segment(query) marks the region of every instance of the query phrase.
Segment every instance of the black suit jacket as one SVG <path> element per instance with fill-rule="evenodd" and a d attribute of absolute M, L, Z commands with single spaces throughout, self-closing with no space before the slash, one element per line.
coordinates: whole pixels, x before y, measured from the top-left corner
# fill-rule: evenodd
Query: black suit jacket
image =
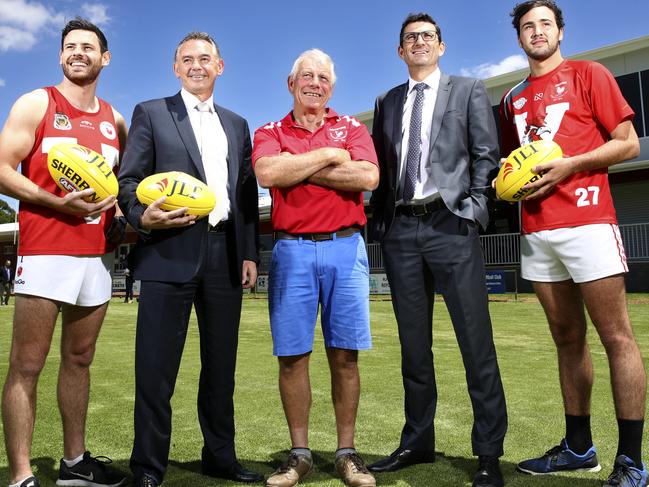
<path fill-rule="evenodd" d="M 446 75 L 442 72 L 433 116 L 427 167 L 436 184 L 443 200 L 450 211 L 463 218 L 474 221 L 484 227 L 488 222 L 487 199 L 486 193 L 498 168 L 499 154 L 496 128 L 491 106 L 482 82 L 475 79 Z M 372 231 L 373 238 L 380 241 L 389 229 L 394 216 L 399 186 L 399 163 L 403 146 L 402 135 L 402 124 L 403 108 L 407 96 L 408 82 L 394 88 L 377 98 L 375 107 L 372 134 L 381 170 L 379 186 L 373 193 L 370 203 L 373 210 Z"/>
<path fill-rule="evenodd" d="M 208 221 L 206 217 L 187 227 L 146 232 L 140 228 L 140 218 L 145 208 L 136 198 L 136 188 L 140 181 L 151 174 L 170 171 L 182 171 L 206 183 L 205 173 L 200 153 L 182 97 L 179 93 L 171 97 L 143 102 L 135 107 L 119 175 L 119 204 L 129 223 L 140 235 L 135 255 L 135 279 L 181 283 L 189 281 L 197 273 L 206 246 Z M 240 275 L 243 260 L 258 261 L 258 203 L 257 186 L 251 164 L 251 141 L 247 122 L 240 116 L 222 107 L 214 105 L 228 140 L 228 178 L 231 221 L 235 232 L 237 269 Z"/>
<path fill-rule="evenodd" d="M 7 273 L 7 267 L 3 266 L 0 269 L 0 284 L 12 283 L 12 277 L 13 273 L 11 268 L 10 267 Z"/>

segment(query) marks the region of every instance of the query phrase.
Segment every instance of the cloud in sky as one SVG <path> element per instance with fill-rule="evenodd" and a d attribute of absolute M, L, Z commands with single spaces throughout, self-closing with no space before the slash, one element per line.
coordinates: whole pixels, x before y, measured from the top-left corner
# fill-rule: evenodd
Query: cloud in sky
<path fill-rule="evenodd" d="M 31 2 L 27 0 L 0 0 L 0 52 L 15 51 L 28 51 L 44 36 L 57 35 L 67 20 L 75 16 L 62 11 L 57 11 L 41 2 Z M 83 16 L 97 24 L 107 24 L 110 20 L 107 11 L 107 6 L 100 3 L 83 3 L 80 8 Z"/>
<path fill-rule="evenodd" d="M 100 25 L 104 25 L 110 22 L 110 18 L 107 13 L 107 6 L 103 4 L 99 3 L 90 4 L 85 2 L 81 7 L 82 16 L 90 21 L 95 24 Z"/>
<path fill-rule="evenodd" d="M 528 62 L 525 56 L 519 54 L 515 55 L 509 56 L 497 63 L 485 63 L 472 68 L 466 68 L 461 70 L 461 74 L 464 76 L 470 76 L 484 79 L 528 67 Z"/>
<path fill-rule="evenodd" d="M 56 13 L 49 10 L 41 3 L 22 0 L 0 0 L 0 22 L 4 25 L 10 25 L 27 30 L 27 31 L 34 32 L 40 29 L 53 20 L 51 16 L 58 17 Z"/>
<path fill-rule="evenodd" d="M 33 33 L 18 28 L 5 25 L 0 25 L 0 52 L 9 51 L 26 51 L 30 49 L 35 45 L 37 40 Z"/>
<path fill-rule="evenodd" d="M 4 87 L 5 85 L 6 84 L 4 79 L 0 78 L 0 87 Z"/>

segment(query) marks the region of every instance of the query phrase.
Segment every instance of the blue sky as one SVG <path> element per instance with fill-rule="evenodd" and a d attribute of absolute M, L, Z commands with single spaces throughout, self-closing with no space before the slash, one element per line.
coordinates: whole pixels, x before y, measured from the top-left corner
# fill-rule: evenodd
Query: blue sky
<path fill-rule="evenodd" d="M 143 100 L 170 95 L 178 91 L 179 83 L 172 73 L 173 52 L 178 41 L 190 30 L 208 31 L 220 46 L 226 69 L 215 87 L 215 101 L 246 117 L 252 130 L 269 121 L 281 119 L 291 108 L 292 100 L 286 88 L 286 77 L 295 58 L 306 49 L 317 47 L 329 53 L 335 62 L 338 81 L 330 104 L 338 113 L 353 114 L 372 109 L 376 95 L 407 79 L 407 71 L 396 53 L 400 23 L 409 12 L 426 11 L 440 24 L 447 50 L 441 61 L 441 69 L 447 73 L 487 77 L 526 66 L 508 15 L 516 1 L 494 0 L 453 0 L 444 2 L 369 0 L 330 0 L 317 2 L 240 0 L 124 1 L 85 2 L 74 0 L 44 1 L 0 0 L 0 121 L 2 125 L 17 96 L 39 87 L 58 83 L 62 76 L 58 61 L 61 29 L 67 19 L 80 15 L 95 21 L 107 35 L 113 62 L 101 74 L 98 94 L 116 107 L 129 123 L 134 105 Z M 562 50 L 565 56 L 649 34 L 649 0 L 565 0 L 559 2 L 564 12 L 566 30 Z"/>

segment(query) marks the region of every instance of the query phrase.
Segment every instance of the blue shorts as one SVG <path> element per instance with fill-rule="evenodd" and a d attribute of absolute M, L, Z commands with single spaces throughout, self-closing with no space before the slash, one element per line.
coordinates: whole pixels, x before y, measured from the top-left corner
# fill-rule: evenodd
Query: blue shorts
<path fill-rule="evenodd" d="M 358 232 L 351 236 L 317 242 L 301 239 L 294 240 L 278 239 L 274 245 L 269 280 L 269 305 L 271 329 L 273 340 L 273 354 L 277 356 L 293 356 L 310 352 L 313 348 L 314 334 L 319 304 L 321 308 L 321 323 L 326 347 L 359 350 L 372 348 L 369 321 L 369 267 L 364 241 Z"/>

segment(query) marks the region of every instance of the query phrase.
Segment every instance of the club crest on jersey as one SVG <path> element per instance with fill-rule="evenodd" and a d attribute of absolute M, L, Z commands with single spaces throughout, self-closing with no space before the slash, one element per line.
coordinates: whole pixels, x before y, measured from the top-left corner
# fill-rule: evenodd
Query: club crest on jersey
<path fill-rule="evenodd" d="M 564 97 L 565 93 L 566 95 L 567 82 L 563 82 L 559 83 L 554 86 L 554 91 L 551 95 L 552 100 L 558 100 Z"/>
<path fill-rule="evenodd" d="M 515 109 L 519 110 L 526 104 L 527 100 L 525 97 L 522 97 L 514 101 L 513 106 L 514 104 Z"/>
<path fill-rule="evenodd" d="M 71 130 L 72 126 L 69 118 L 67 115 L 59 113 L 55 113 L 54 118 L 53 127 L 58 130 Z"/>
<path fill-rule="evenodd" d="M 342 142 L 346 140 L 347 134 L 347 128 L 346 126 L 343 126 L 339 127 L 330 127 L 328 133 L 329 133 L 329 137 L 334 141 L 338 142 Z"/>
<path fill-rule="evenodd" d="M 100 125 L 100 130 L 103 135 L 108 139 L 113 141 L 116 137 L 116 130 L 112 123 L 111 123 L 107 121 L 102 121 Z"/>

